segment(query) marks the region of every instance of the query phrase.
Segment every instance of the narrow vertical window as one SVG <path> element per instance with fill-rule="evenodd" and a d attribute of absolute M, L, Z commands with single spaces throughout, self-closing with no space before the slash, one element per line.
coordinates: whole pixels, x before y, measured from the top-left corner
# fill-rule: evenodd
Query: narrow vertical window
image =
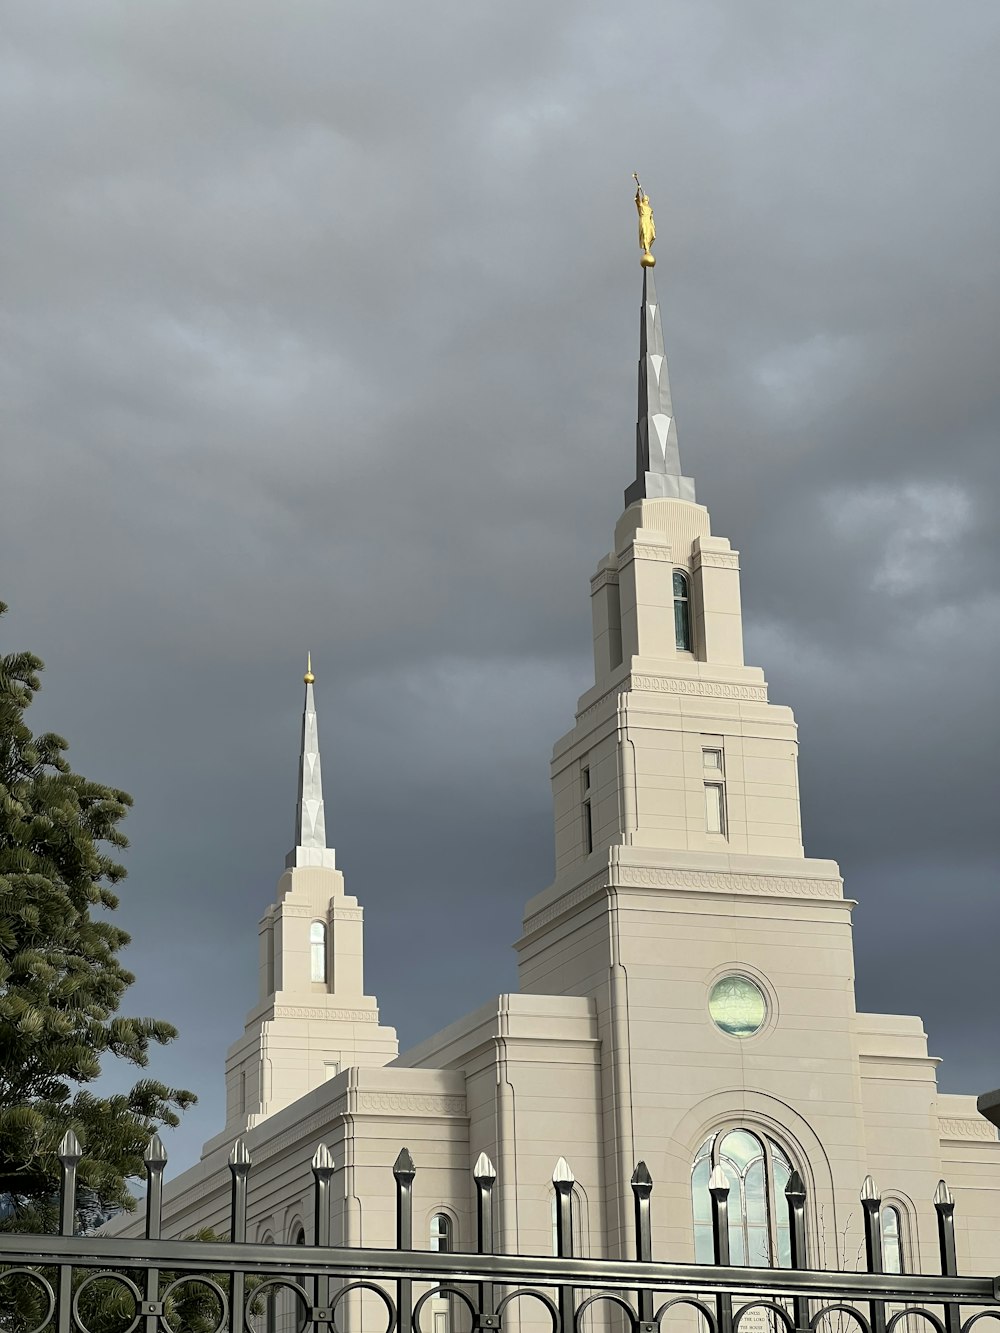
<path fill-rule="evenodd" d="M 706 810 L 706 831 L 710 833 L 726 835 L 726 811 L 724 757 L 722 748 L 711 747 L 702 749 Z"/>
<path fill-rule="evenodd" d="M 246 1101 L 246 1070 L 241 1070 L 239 1074 L 239 1114 L 245 1113 L 247 1108 Z"/>
<path fill-rule="evenodd" d="M 585 853 L 589 854 L 594 850 L 593 833 L 593 824 L 591 794 L 591 771 L 589 765 L 585 765 L 581 771 L 583 832 Z"/>
<path fill-rule="evenodd" d="M 448 1214 L 438 1213 L 431 1218 L 429 1240 L 429 1247 L 432 1251 L 440 1253 L 451 1253 L 453 1248 L 453 1235 L 452 1220 Z"/>
<path fill-rule="evenodd" d="M 899 1209 L 891 1205 L 886 1205 L 881 1212 L 881 1220 L 883 1251 L 883 1271 L 890 1274 L 900 1274 L 904 1272 L 901 1219 Z"/>
<path fill-rule="evenodd" d="M 673 572 L 673 589 L 675 632 L 675 640 L 677 649 L 691 652 L 692 644 L 690 610 L 689 582 L 687 577 L 680 569 Z"/>
<path fill-rule="evenodd" d="M 713 1262 L 713 1245 L 709 1180 L 713 1166 L 721 1165 L 729 1185 L 729 1232 L 731 1259 L 734 1265 L 789 1267 L 791 1262 L 789 1224 L 784 1192 L 791 1174 L 791 1162 L 775 1141 L 742 1129 L 716 1133 L 705 1140 L 696 1157 L 692 1173 L 692 1199 L 697 1263 Z"/>
<path fill-rule="evenodd" d="M 310 933 L 311 981 L 324 984 L 327 980 L 327 932 L 325 924 L 317 921 L 311 924 Z"/>
<path fill-rule="evenodd" d="M 717 834 L 724 834 L 725 830 L 724 805 L 724 793 L 722 783 L 705 783 L 706 809 L 706 832 Z"/>

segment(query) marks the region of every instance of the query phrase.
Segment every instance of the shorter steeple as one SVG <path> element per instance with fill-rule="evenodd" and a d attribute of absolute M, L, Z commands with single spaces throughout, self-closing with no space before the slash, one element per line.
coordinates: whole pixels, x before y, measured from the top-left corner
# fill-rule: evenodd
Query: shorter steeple
<path fill-rule="evenodd" d="M 315 677 L 312 670 L 310 653 L 307 658 L 307 669 L 304 676 L 305 691 L 296 817 L 295 845 L 286 858 L 286 868 L 310 865 L 335 868 L 335 851 L 327 846 L 317 719 L 313 687 Z"/>
<path fill-rule="evenodd" d="M 640 214 L 640 244 L 643 250 L 643 298 L 641 318 L 636 441 L 637 465 L 636 479 L 625 492 L 625 506 L 644 498 L 677 498 L 693 502 L 695 498 L 694 480 L 682 475 L 676 427 L 673 413 L 659 308 L 652 270 L 655 260 L 648 249 L 656 237 L 648 197 L 641 194 L 641 186 L 635 197 Z"/>

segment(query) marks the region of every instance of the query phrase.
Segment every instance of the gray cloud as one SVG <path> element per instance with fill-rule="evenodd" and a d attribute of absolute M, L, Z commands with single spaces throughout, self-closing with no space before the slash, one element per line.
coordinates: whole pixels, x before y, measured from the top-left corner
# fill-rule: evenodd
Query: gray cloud
<path fill-rule="evenodd" d="M 35 722 L 67 733 L 76 766 L 134 792 L 125 917 L 133 932 L 134 1006 L 173 1018 L 183 1035 L 156 1067 L 203 1094 L 171 1151 L 181 1163 L 219 1126 L 222 1056 L 254 994 L 256 927 L 291 839 L 299 673 L 306 648 L 315 654 L 331 824 L 351 889 L 366 903 L 368 980 L 406 1043 L 511 983 L 520 906 L 551 874 L 547 755 L 589 679 L 588 576 L 608 544 L 632 463 L 638 295 L 629 173 L 638 167 L 657 207 L 660 288 L 683 457 L 719 530 L 743 551 L 748 651 L 800 719 L 807 849 L 842 860 L 857 910 L 859 1002 L 925 1014 L 946 1088 L 976 1091 L 1000 1081 L 986 994 L 996 858 L 997 485 L 1000 177 L 996 147 L 1000 13 L 984 2 L 946 11 L 924 0 L 839 5 L 644 3 L 619 11 L 593 3 L 331 7 L 316 0 L 142 6 L 99 0 L 78 9 L 40 0 L 4 14 L 0 93 L 6 117 L 2 390 L 8 435 L 0 500 L 5 637 L 49 661 Z"/>

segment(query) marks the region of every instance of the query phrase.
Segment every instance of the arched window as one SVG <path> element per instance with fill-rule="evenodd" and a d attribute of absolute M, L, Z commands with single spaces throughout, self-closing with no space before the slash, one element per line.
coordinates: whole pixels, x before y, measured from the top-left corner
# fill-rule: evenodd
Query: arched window
<path fill-rule="evenodd" d="M 714 1258 L 709 1181 L 713 1167 L 721 1165 L 730 1188 L 728 1199 L 731 1262 L 735 1265 L 790 1267 L 789 1216 L 784 1192 L 793 1168 L 785 1152 L 773 1140 L 742 1129 L 720 1131 L 706 1139 L 697 1153 L 692 1173 L 692 1196 L 697 1262 L 711 1263 Z"/>
<path fill-rule="evenodd" d="M 278 1296 L 279 1288 L 270 1286 L 266 1291 L 265 1302 L 264 1333 L 277 1333 L 278 1313 Z M 261 1238 L 261 1243 L 267 1245 L 274 1245 L 273 1236 L 268 1232 Z"/>
<path fill-rule="evenodd" d="M 327 931 L 324 922 L 314 921 L 310 928 L 311 981 L 325 984 L 327 980 Z"/>
<path fill-rule="evenodd" d="M 884 1272 L 891 1274 L 903 1274 L 906 1270 L 904 1260 L 903 1233 L 902 1218 L 899 1208 L 890 1204 L 884 1206 L 881 1211 L 881 1223 Z"/>
<path fill-rule="evenodd" d="M 438 1212 L 431 1219 L 429 1233 L 429 1247 L 431 1251 L 442 1253 L 452 1253 L 454 1241 L 453 1232 L 453 1222 L 451 1217 L 443 1212 Z"/>
<path fill-rule="evenodd" d="M 677 650 L 691 651 L 692 645 L 689 586 L 688 576 L 679 570 L 673 572 L 673 589 L 675 632 L 675 639 Z"/>

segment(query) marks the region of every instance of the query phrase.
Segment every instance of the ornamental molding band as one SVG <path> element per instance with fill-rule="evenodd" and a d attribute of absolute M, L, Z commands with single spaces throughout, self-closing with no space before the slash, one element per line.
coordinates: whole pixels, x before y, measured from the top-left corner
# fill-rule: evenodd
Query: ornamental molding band
<path fill-rule="evenodd" d="M 571 911 L 596 894 L 604 891 L 608 887 L 609 871 L 604 867 L 601 872 L 586 881 L 575 889 L 560 897 L 555 903 L 526 919 L 523 924 L 523 933 L 527 935 L 546 926 L 558 918 Z"/>
<path fill-rule="evenodd" d="M 673 564 L 672 548 L 668 545 L 654 545 L 637 542 L 632 542 L 620 557 L 621 561 L 625 562 L 634 558 Z"/>
<path fill-rule="evenodd" d="M 341 1096 L 337 1101 L 285 1133 L 252 1148 L 253 1160 L 255 1164 L 271 1158 L 293 1147 L 301 1151 L 302 1141 L 309 1142 L 315 1139 L 323 1139 L 330 1133 L 332 1120 L 347 1111 L 347 1096 Z"/>
<path fill-rule="evenodd" d="M 694 558 L 695 567 L 702 566 L 729 569 L 739 569 L 739 554 L 735 552 L 728 553 L 716 552 L 702 552 L 696 554 Z"/>
<path fill-rule="evenodd" d="M 449 1116 L 463 1117 L 467 1115 L 465 1097 L 456 1096 L 360 1092 L 357 1099 L 357 1111 L 378 1114 L 397 1114 Z"/>
<path fill-rule="evenodd" d="M 619 866 L 612 870 L 612 877 L 620 884 L 656 888 L 666 888 L 742 895 L 836 899 L 842 899 L 842 886 L 840 880 L 797 878 L 715 872 L 673 870 L 649 866 Z"/>
<path fill-rule="evenodd" d="M 374 1009 L 327 1009 L 322 1007 L 294 1006 L 279 1005 L 274 1008 L 274 1018 L 285 1018 L 377 1024 L 378 1020 L 378 1011 Z"/>
<path fill-rule="evenodd" d="M 313 907 L 307 904 L 291 904 L 287 902 L 280 904 L 280 911 L 283 916 L 298 918 L 304 918 L 308 917 L 320 919 L 323 914 L 317 912 Z"/>
<path fill-rule="evenodd" d="M 619 574 L 617 570 L 604 569 L 595 574 L 591 581 L 591 586 L 592 594 L 595 594 L 608 585 L 619 585 Z"/>
<path fill-rule="evenodd" d="M 728 682 L 715 682 L 684 678 L 641 675 L 631 677 L 627 683 L 633 690 L 762 702 L 767 702 L 767 686 L 745 685 Z"/>
<path fill-rule="evenodd" d="M 634 675 L 626 678 L 575 716 L 578 723 L 606 705 L 610 700 L 630 691 L 671 694 L 752 702 L 768 703 L 768 685 L 753 685 L 664 676 Z"/>
<path fill-rule="evenodd" d="M 940 1139 L 961 1140 L 983 1140 L 997 1142 L 997 1131 L 995 1127 L 980 1117 L 973 1119 L 951 1118 L 943 1118 L 939 1120 Z"/>

